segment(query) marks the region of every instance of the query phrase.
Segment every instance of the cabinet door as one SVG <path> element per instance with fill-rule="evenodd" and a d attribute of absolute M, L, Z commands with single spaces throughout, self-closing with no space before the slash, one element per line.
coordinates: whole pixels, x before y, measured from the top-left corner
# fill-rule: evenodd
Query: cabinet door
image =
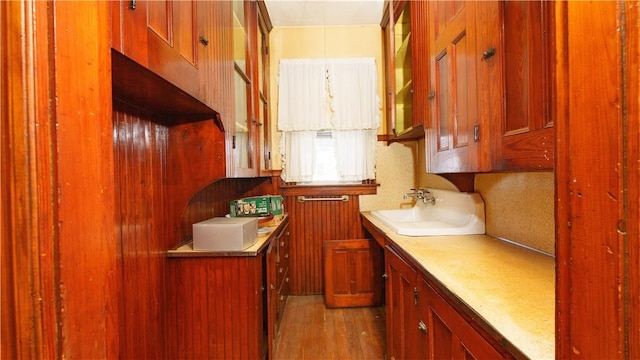
<path fill-rule="evenodd" d="M 427 170 L 435 173 L 464 172 L 484 170 L 481 158 L 478 158 L 478 137 L 474 137 L 474 129 L 478 126 L 477 109 L 476 64 L 478 60 L 476 54 L 475 13 L 476 1 L 448 1 L 429 2 L 429 39 L 431 71 L 431 123 L 426 132 L 428 145 Z"/>
<path fill-rule="evenodd" d="M 412 52 L 413 39 L 411 25 L 411 8 L 408 3 L 403 3 L 403 8 L 401 8 L 393 27 L 394 37 L 394 49 L 395 99 L 395 113 L 394 132 L 396 136 L 400 136 L 413 128 L 413 99 Z"/>
<path fill-rule="evenodd" d="M 325 302 L 328 308 L 343 307 L 376 306 L 382 304 L 381 257 L 381 250 L 379 246 L 374 240 L 364 239 L 354 239 L 352 240 L 336 240 L 324 242 Z"/>
<path fill-rule="evenodd" d="M 143 66 L 148 67 L 148 53 L 147 14 L 147 1 L 136 2 L 130 1 L 115 1 L 111 3 L 111 47 Z"/>
<path fill-rule="evenodd" d="M 423 282 L 429 301 L 428 307 L 430 322 L 428 326 L 428 330 L 430 334 L 429 345 L 435 359 L 500 359 L 504 356 L 499 352 L 486 340 L 460 315 L 425 282 Z"/>
<path fill-rule="evenodd" d="M 189 94 L 195 97 L 199 96 L 198 88 L 199 84 L 198 78 L 197 47 L 198 38 L 196 21 L 197 17 L 197 0 L 189 1 L 147 1 L 147 8 L 148 12 L 147 17 L 149 56 L 149 68 L 156 73 Z"/>
<path fill-rule="evenodd" d="M 267 293 L 266 297 L 267 309 L 267 331 L 268 350 L 269 358 L 272 358 L 275 353 L 275 345 L 277 330 L 277 320 L 276 318 L 278 305 L 277 302 L 277 240 L 270 243 L 267 249 L 266 256 L 266 275 L 265 273 L 267 284 L 266 288 Z"/>
<path fill-rule="evenodd" d="M 199 90 L 200 98 L 210 107 L 219 113 L 224 123 L 225 132 L 229 131 L 227 121 L 232 117 L 233 95 L 232 89 L 233 85 L 233 61 L 232 6 L 230 1 L 199 1 L 197 15 L 198 34 L 199 42 L 198 63 L 200 71 L 199 82 Z"/>
<path fill-rule="evenodd" d="M 233 0 L 233 57 L 234 65 L 233 82 L 234 96 L 233 103 L 235 107 L 232 123 L 228 130 L 231 134 L 231 142 L 229 147 L 228 170 L 230 177 L 253 177 L 259 174 L 260 164 L 258 160 L 259 149 L 257 136 L 258 126 L 257 116 L 258 100 L 258 89 L 255 83 L 257 76 L 256 60 L 257 56 L 256 46 L 257 40 L 257 3 L 252 1 Z"/>
<path fill-rule="evenodd" d="M 425 20 L 428 16 L 428 11 L 429 1 L 409 1 L 411 15 L 412 51 L 412 82 L 413 86 L 412 119 L 413 128 L 423 126 L 423 130 L 429 123 L 429 99 L 429 57 L 424 55 L 429 53 L 428 43 L 429 29 L 428 27 L 429 23 Z M 421 131 L 419 138 L 423 138 L 425 131 Z"/>
<path fill-rule="evenodd" d="M 492 162 L 492 170 L 553 170 L 554 154 L 554 142 L 553 123 L 551 117 L 551 99 L 555 98 L 551 92 L 552 34 L 553 4 L 545 1 L 503 1 L 482 3 L 483 11 L 478 13 L 478 23 L 487 23 L 484 19 L 500 18 L 502 27 L 495 26 L 483 33 L 483 38 L 478 40 L 480 48 L 498 47 L 496 56 L 481 63 L 483 75 L 479 81 L 479 88 L 486 89 L 490 96 L 487 102 L 487 116 L 492 128 L 493 149 L 491 154 Z M 495 79 L 502 79 L 501 83 Z"/>
<path fill-rule="evenodd" d="M 387 278 L 386 289 L 386 308 L 387 312 L 386 321 L 387 347 L 387 358 L 392 359 L 407 359 L 416 357 L 410 352 L 415 351 L 415 344 L 417 340 L 417 332 L 410 329 L 417 329 L 416 318 L 416 309 L 417 287 L 415 286 L 416 276 L 416 270 L 400 258 L 394 251 L 387 247 L 385 250 L 385 265 Z"/>
<path fill-rule="evenodd" d="M 111 7 L 112 15 L 112 47 L 143 66 L 147 68 L 195 98 L 199 98 L 198 65 L 197 1 L 168 1 L 128 1 L 114 2 Z"/>

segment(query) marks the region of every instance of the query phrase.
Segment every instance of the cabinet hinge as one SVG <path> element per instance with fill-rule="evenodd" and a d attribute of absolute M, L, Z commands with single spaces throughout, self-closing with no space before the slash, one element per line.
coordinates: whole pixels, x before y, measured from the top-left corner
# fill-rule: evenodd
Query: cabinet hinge
<path fill-rule="evenodd" d="M 475 124 L 473 130 L 473 134 L 474 142 L 478 142 L 479 140 L 479 125 L 477 124 Z"/>
<path fill-rule="evenodd" d="M 414 287 L 413 292 L 414 290 L 414 305 L 416 305 L 416 307 L 419 303 L 419 298 L 418 291 L 417 287 Z"/>

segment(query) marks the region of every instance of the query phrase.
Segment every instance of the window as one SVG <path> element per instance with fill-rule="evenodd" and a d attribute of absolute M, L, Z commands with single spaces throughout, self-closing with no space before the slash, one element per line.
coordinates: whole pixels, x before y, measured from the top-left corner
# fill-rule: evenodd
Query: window
<path fill-rule="evenodd" d="M 278 127 L 282 133 L 280 147 L 282 158 L 282 177 L 284 181 L 308 184 L 333 183 L 358 183 L 375 178 L 375 152 L 380 109 L 376 91 L 376 73 L 373 58 L 356 58 L 354 59 L 284 59 L 280 60 L 279 87 Z"/>

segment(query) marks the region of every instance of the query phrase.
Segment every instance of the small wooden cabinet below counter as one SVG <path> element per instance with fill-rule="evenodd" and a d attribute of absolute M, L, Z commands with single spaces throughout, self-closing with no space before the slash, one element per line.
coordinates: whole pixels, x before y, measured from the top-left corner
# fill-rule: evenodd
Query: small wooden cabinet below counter
<path fill-rule="evenodd" d="M 232 358 L 261 359 L 273 356 L 272 343 L 278 324 L 287 297 L 288 231 L 289 220 L 287 216 L 266 235 L 260 236 L 253 246 L 243 251 L 229 252 L 212 252 L 196 251 L 188 244 L 168 252 L 169 260 L 167 271 L 169 308 L 167 329 L 169 342 L 167 347 L 169 358 L 223 359 Z"/>

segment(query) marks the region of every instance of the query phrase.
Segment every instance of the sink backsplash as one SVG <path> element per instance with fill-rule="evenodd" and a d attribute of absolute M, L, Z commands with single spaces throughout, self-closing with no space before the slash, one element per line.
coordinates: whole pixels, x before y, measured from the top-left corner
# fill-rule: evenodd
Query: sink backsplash
<path fill-rule="evenodd" d="M 554 180 L 553 172 L 525 172 L 521 173 L 499 173 L 477 174 L 475 178 L 475 191 L 480 193 L 485 202 L 486 226 L 487 234 L 510 240 L 551 255 L 555 255 Z"/>

